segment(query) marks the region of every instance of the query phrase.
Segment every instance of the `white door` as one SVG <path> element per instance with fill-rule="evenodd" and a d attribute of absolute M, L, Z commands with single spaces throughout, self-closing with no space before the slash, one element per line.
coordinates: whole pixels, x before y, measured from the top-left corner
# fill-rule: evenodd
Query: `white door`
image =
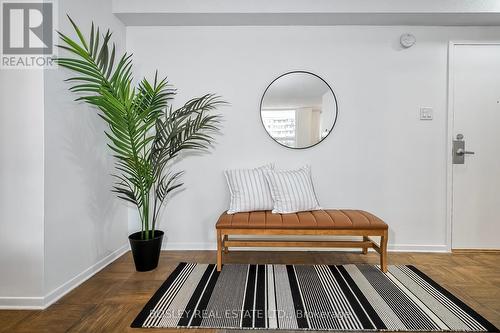
<path fill-rule="evenodd" d="M 452 135 L 456 139 L 457 135 L 462 134 L 466 151 L 474 152 L 474 154 L 457 154 L 456 150 L 460 143 L 456 143 L 454 151 L 455 157 L 464 157 L 464 164 L 452 164 L 452 249 L 500 249 L 500 43 L 498 44 L 455 44 L 450 46 L 450 104 L 453 118 Z"/>

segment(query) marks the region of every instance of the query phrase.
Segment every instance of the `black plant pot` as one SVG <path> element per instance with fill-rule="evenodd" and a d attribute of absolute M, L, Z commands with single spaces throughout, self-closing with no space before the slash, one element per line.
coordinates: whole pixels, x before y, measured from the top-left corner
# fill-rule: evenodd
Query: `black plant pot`
<path fill-rule="evenodd" d="M 129 239 L 136 269 L 136 270 L 141 272 L 148 271 L 155 269 L 158 265 L 162 241 L 164 232 L 159 230 L 155 230 L 154 237 L 147 240 L 141 240 L 141 232 L 137 232 L 129 235 Z"/>

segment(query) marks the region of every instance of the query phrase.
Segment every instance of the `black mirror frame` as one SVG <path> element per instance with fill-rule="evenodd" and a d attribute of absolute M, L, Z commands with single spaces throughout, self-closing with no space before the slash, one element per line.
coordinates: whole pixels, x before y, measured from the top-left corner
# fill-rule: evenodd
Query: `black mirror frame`
<path fill-rule="evenodd" d="M 324 141 L 330 135 L 334 128 L 337 122 L 339 111 L 338 101 L 336 96 L 333 90 L 329 84 L 322 78 L 318 75 L 308 71 L 300 70 L 293 70 L 295 71 L 290 71 L 280 75 L 273 80 L 271 82 L 264 91 L 264 92 L 261 98 L 260 106 L 260 110 L 259 110 L 261 122 L 264 129 L 267 134 L 273 141 L 286 148 L 296 150 L 308 149 L 314 147 Z M 273 137 L 271 135 L 267 130 L 264 124 L 262 117 L 262 106 L 264 98 L 266 93 L 273 83 L 282 77 L 289 74 L 293 74 L 294 73 L 300 73 L 309 74 L 314 76 L 318 78 L 325 83 L 332 93 L 334 98 L 336 107 L 335 110 L 335 119 L 327 135 L 323 138 L 314 144 L 306 147 L 291 147 L 283 144 L 279 142 Z"/>

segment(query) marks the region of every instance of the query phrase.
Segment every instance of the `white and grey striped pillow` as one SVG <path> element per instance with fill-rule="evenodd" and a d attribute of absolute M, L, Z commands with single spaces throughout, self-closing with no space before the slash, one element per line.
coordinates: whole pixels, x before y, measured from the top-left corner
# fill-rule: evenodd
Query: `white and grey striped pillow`
<path fill-rule="evenodd" d="M 293 213 L 302 211 L 321 210 L 313 186 L 310 167 L 306 166 L 296 170 L 266 170 L 265 175 L 269 185 L 274 204 L 272 213 Z"/>
<path fill-rule="evenodd" d="M 262 167 L 251 169 L 227 170 L 224 172 L 226 177 L 231 197 L 229 210 L 226 212 L 229 214 L 233 214 L 239 212 L 243 212 L 265 210 L 271 210 L 273 207 L 273 201 L 264 173 L 267 171 L 275 169 L 273 163 Z"/>

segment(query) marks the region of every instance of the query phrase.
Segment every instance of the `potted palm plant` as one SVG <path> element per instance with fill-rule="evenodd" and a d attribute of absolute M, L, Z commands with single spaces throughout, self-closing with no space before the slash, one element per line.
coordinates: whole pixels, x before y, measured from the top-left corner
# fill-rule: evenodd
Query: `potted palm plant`
<path fill-rule="evenodd" d="M 163 231 L 157 229 L 160 213 L 171 193 L 183 185 L 180 181 L 183 172 L 171 170 L 176 158 L 183 152 L 189 150 L 206 151 L 214 141 L 213 135 L 220 130 L 220 115 L 212 113 L 216 108 L 224 103 L 217 95 L 209 94 L 191 100 L 178 109 L 173 109 L 169 102 L 175 96 L 175 90 L 168 84 L 166 78 L 158 79 L 157 72 L 152 82 L 144 78 L 134 87 L 132 69 L 132 56 L 126 53 L 117 59 L 114 43 L 111 45 L 111 33 L 108 29 L 103 35 L 92 23 L 89 39 L 85 38 L 78 26 L 68 17 L 76 33 L 77 38 L 73 39 L 59 32 L 61 43 L 58 47 L 68 52 L 69 56 L 56 58 L 56 62 L 61 66 L 73 71 L 75 75 L 65 80 L 72 84 L 69 90 L 80 95 L 75 101 L 82 101 L 96 108 L 100 117 L 107 123 L 108 129 L 105 133 L 109 140 L 108 145 L 112 151 L 116 162 L 115 182 L 113 190 L 118 197 L 131 203 L 137 207 L 141 223 L 141 231 L 131 234 L 129 238 L 137 271 L 145 271 L 157 268 L 163 235 Z"/>

